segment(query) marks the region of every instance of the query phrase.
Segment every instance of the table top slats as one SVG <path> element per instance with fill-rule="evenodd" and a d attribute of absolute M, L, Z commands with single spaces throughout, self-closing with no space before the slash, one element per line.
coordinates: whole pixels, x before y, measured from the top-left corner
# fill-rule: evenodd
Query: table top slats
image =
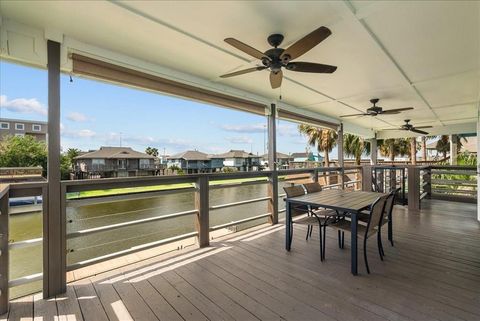
<path fill-rule="evenodd" d="M 386 194 L 374 192 L 355 191 L 335 190 L 325 190 L 318 192 L 304 195 L 296 197 L 286 198 L 287 201 L 293 204 L 310 205 L 310 206 L 321 207 L 352 213 L 357 213 L 367 208 L 378 198 Z"/>

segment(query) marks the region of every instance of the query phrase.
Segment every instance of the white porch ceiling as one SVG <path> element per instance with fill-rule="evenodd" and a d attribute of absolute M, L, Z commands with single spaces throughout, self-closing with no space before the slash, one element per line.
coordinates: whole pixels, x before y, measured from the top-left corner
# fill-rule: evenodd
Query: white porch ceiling
<path fill-rule="evenodd" d="M 205 81 L 218 90 L 233 88 L 274 100 L 281 94 L 283 102 L 304 110 L 339 119 L 340 115 L 361 112 L 370 107 L 369 98 L 380 98 L 380 105 L 387 109 L 412 106 L 414 110 L 399 115 L 351 118 L 347 122 L 375 131 L 398 127 L 408 117 L 415 124 L 436 126 L 436 131 L 448 131 L 450 126 L 470 128 L 476 120 L 480 94 L 480 2 L 474 1 L 397 1 L 353 1 L 349 2 L 293 1 L 266 2 L 258 1 L 174 1 L 130 1 L 120 2 L 106 1 L 84 2 L 40 1 L 1 1 L 0 8 L 2 19 L 16 22 L 47 32 L 52 30 L 70 39 L 183 73 Z M 219 79 L 221 74 L 254 65 L 258 62 L 226 44 L 223 38 L 234 37 L 261 50 L 269 49 L 266 39 L 269 34 L 280 33 L 285 35 L 284 47 L 322 25 L 329 27 L 334 34 L 298 60 L 338 65 L 338 70 L 333 74 L 307 74 L 284 71 L 285 78 L 281 90 L 271 90 L 267 72 L 259 72 L 227 79 Z M 18 40 L 8 44 L 8 52 L 2 52 L 2 56 L 13 59 L 26 58 L 16 56 L 15 45 L 22 46 Z"/>

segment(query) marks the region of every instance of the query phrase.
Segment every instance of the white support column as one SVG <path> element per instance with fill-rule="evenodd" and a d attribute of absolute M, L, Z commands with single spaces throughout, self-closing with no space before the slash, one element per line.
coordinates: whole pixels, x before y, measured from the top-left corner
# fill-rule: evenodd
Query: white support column
<path fill-rule="evenodd" d="M 272 224 L 278 224 L 278 176 L 276 144 L 277 131 L 276 127 L 277 111 L 276 105 L 272 103 L 270 107 L 270 112 L 267 119 L 268 125 L 268 159 L 269 169 L 273 172 L 269 178 L 268 190 L 268 194 L 271 198 L 268 204 L 268 212 L 270 213 L 269 222 Z"/>
<path fill-rule="evenodd" d="M 480 138 L 479 140 L 480 134 L 480 96 L 477 105 L 477 151 L 480 151 Z M 477 154 L 477 200 L 480 200 L 480 189 L 478 186 L 478 182 L 480 182 L 480 159 Z M 477 201 L 477 219 L 480 223 L 480 202 Z"/>
<path fill-rule="evenodd" d="M 376 135 L 375 133 L 375 137 L 371 139 L 370 140 L 370 164 L 372 165 L 376 165 L 377 163 L 377 154 L 378 156 L 377 143 Z"/>
<path fill-rule="evenodd" d="M 458 136 L 456 135 L 450 135 L 449 139 L 450 141 L 450 165 L 457 165 L 457 158 L 458 154 L 457 147 L 457 142 Z"/>
<path fill-rule="evenodd" d="M 342 168 L 339 177 L 338 183 L 341 184 L 342 190 L 344 187 L 344 183 L 343 185 L 344 177 L 344 151 L 343 128 L 343 124 L 341 123 L 338 128 L 337 135 L 338 133 L 337 142 L 338 162 L 338 166 Z"/>

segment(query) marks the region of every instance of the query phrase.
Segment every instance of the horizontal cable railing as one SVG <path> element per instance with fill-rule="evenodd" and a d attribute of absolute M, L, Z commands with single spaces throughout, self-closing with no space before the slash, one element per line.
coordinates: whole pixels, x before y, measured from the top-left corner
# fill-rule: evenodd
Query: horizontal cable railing
<path fill-rule="evenodd" d="M 430 197 L 437 199 L 451 200 L 454 201 L 476 202 L 477 198 L 477 168 L 474 166 L 442 166 L 437 165 L 433 166 L 430 166 L 429 187 L 430 185 L 429 193 Z"/>
<path fill-rule="evenodd" d="M 26 183 L 17 183 L 7 185 L 2 185 L 2 190 L 0 202 L 1 209 L 0 220 L 0 304 L 0 310 L 9 296 L 15 297 L 28 294 L 20 291 L 10 289 L 22 286 L 43 280 L 43 271 L 38 272 L 32 271 L 32 265 L 24 266 L 22 271 L 14 270 L 9 271 L 9 264 L 11 264 L 11 257 L 16 258 L 17 255 L 27 255 L 32 256 L 22 258 L 34 262 L 39 262 L 39 257 L 43 258 L 42 252 L 35 253 L 36 249 L 29 250 L 28 248 L 38 247 L 38 251 L 43 244 L 44 240 L 43 236 L 15 241 L 16 235 L 10 234 L 9 227 L 11 220 L 24 214 L 41 213 L 43 224 L 44 226 L 47 214 L 46 207 L 48 203 L 46 190 L 47 186 L 47 182 L 30 182 Z M 22 203 L 26 199 L 32 199 L 33 205 L 19 205 L 10 207 L 10 202 L 18 198 L 22 198 Z M 41 196 L 41 204 L 35 204 L 39 196 Z M 27 230 L 22 230 L 22 234 L 27 233 L 31 233 Z M 28 249 L 27 253 L 24 251 L 16 252 L 21 249 Z M 32 291 L 37 291 L 40 289 L 32 287 Z M 13 215 L 13 219 L 9 217 Z"/>

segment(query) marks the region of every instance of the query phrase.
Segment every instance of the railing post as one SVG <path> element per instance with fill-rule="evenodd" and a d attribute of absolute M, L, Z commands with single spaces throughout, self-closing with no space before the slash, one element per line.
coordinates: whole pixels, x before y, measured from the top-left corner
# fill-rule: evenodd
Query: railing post
<path fill-rule="evenodd" d="M 273 225 L 278 223 L 278 199 L 279 195 L 278 188 L 278 172 L 274 171 L 269 177 L 268 191 L 268 195 L 270 199 L 268 203 L 268 213 L 270 213 L 269 219 L 269 223 Z"/>
<path fill-rule="evenodd" d="M 268 205 L 268 211 L 270 214 L 269 223 L 274 224 L 278 224 L 278 178 L 277 163 L 276 140 L 276 122 L 277 110 L 275 104 L 271 104 L 270 108 L 270 112 L 267 119 L 268 125 L 268 162 L 269 166 L 272 171 L 271 175 L 269 175 L 268 194 L 270 198 Z"/>
<path fill-rule="evenodd" d="M 420 210 L 420 169 L 414 166 L 409 166 L 408 169 L 408 210 Z"/>
<path fill-rule="evenodd" d="M 362 183 L 362 191 L 372 192 L 372 171 L 373 167 L 368 165 L 364 165 L 361 169 Z"/>
<path fill-rule="evenodd" d="M 210 231 L 209 226 L 209 177 L 206 175 L 200 175 L 197 180 L 195 184 L 196 189 L 195 192 L 195 207 L 198 211 L 195 222 L 195 226 L 198 233 L 198 241 L 200 247 L 205 247 L 209 246 L 209 238 L 210 240 L 209 231 Z"/>
<path fill-rule="evenodd" d="M 46 218 L 44 229 L 44 268 L 44 290 L 43 297 L 48 298 L 66 292 L 66 277 L 65 252 L 64 235 L 66 226 L 66 222 L 62 217 L 61 186 L 60 181 L 61 177 L 60 170 L 60 53 L 61 47 L 60 43 L 48 39 L 47 44 L 48 89 L 48 161 L 47 165 L 48 193 L 48 209 L 44 214 Z"/>
<path fill-rule="evenodd" d="M 431 184 L 431 168 L 429 167 L 425 169 L 426 175 L 424 175 L 424 182 L 428 183 L 427 184 L 425 187 L 425 192 L 427 192 L 427 197 L 430 198 L 431 198 L 432 187 Z"/>
<path fill-rule="evenodd" d="M 8 187 L 4 186 L 0 186 L 0 247 L 0 316 L 8 311 L 9 301 L 9 287 L 8 283 L 9 273 L 9 247 L 8 243 L 9 239 L 9 215 L 8 211 L 9 203 L 9 194 Z"/>
<path fill-rule="evenodd" d="M 318 169 L 314 169 L 310 176 L 313 183 L 314 182 L 318 182 Z"/>

